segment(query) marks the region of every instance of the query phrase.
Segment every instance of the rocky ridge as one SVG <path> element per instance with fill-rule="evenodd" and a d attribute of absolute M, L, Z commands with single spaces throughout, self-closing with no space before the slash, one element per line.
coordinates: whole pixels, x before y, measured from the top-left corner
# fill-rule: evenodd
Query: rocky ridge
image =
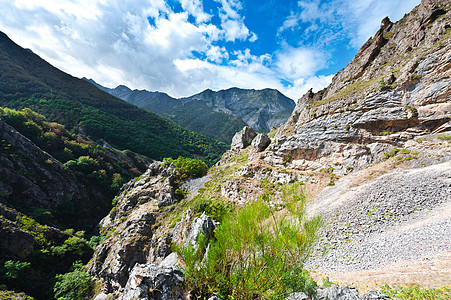
<path fill-rule="evenodd" d="M 345 174 L 350 169 L 360 168 L 380 159 L 380 154 L 394 147 L 402 147 L 407 141 L 428 133 L 444 131 L 450 128 L 451 104 L 450 105 L 451 83 L 450 3 L 446 1 L 432 1 L 424 1 L 397 23 L 393 23 L 387 18 L 382 21 L 380 30 L 360 50 L 348 66 L 336 74 L 330 86 L 316 94 L 311 91 L 300 98 L 290 119 L 277 132 L 274 140 L 266 154 L 265 160 L 271 164 L 281 166 L 284 159 L 289 160 L 287 167 L 302 170 L 316 170 L 333 167 L 336 174 Z"/>
<path fill-rule="evenodd" d="M 183 275 L 177 266 L 178 260 L 177 255 L 173 253 L 171 247 L 173 243 L 180 245 L 196 240 L 198 235 L 202 232 L 208 237 L 212 234 L 215 226 L 211 218 L 205 214 L 195 218 L 193 211 L 180 209 L 179 219 L 166 219 L 175 207 L 171 205 L 180 201 L 175 191 L 180 188 L 181 182 L 180 177 L 173 174 L 171 167 L 159 162 L 153 162 L 142 176 L 124 185 L 121 195 L 117 198 L 117 204 L 110 213 L 100 222 L 100 231 L 106 238 L 104 242 L 97 247 L 93 258 L 88 266 L 89 272 L 95 276 L 101 283 L 103 292 L 124 299 L 133 299 L 146 292 L 151 288 L 154 292 L 150 292 L 149 297 L 163 297 L 157 299 L 171 299 L 180 293 L 174 288 L 183 281 Z M 175 294 L 171 296 L 166 292 L 173 289 Z"/>
<path fill-rule="evenodd" d="M 385 283 L 398 285 L 414 283 L 431 287 L 441 286 L 450 282 L 450 202 L 451 198 L 450 104 L 451 69 L 450 16 L 451 4 L 446 1 L 423 0 L 419 6 L 397 23 L 384 19 L 378 32 L 362 48 L 348 66 L 336 75 L 330 87 L 318 93 L 309 92 L 301 98 L 287 123 L 266 135 L 256 135 L 251 128 L 245 128 L 234 137 L 232 147 L 211 170 L 203 188 L 196 192 L 209 201 L 240 204 L 257 199 L 265 187 L 271 187 L 273 204 L 281 196 L 278 186 L 297 182 L 302 184 L 309 202 L 307 210 L 310 215 L 321 215 L 325 223 L 312 257 L 306 265 L 318 279 L 328 276 L 335 281 L 357 285 L 360 290 L 367 290 L 372 279 L 370 271 L 382 274 L 371 288 L 378 288 Z M 168 169 L 156 163 L 139 180 L 127 184 L 118 200 L 118 206 L 100 224 L 108 239 L 98 249 L 89 267 L 92 274 L 102 281 L 105 292 L 121 296 L 133 280 L 135 266 L 147 274 L 159 267 L 175 266 L 177 258 L 170 250 L 170 243 L 186 243 L 193 228 L 214 228 L 215 222 L 205 215 L 195 216 L 188 202 L 166 206 L 178 202 L 174 196 L 179 184 Z M 334 288 L 321 293 L 339 299 L 386 299 L 385 295 L 373 292 L 362 296 L 353 289 Z M 427 275 L 411 265 L 424 260 Z M 389 274 L 384 268 L 394 263 L 399 268 Z M 442 270 L 432 272 L 434 265 L 444 266 Z M 289 299 L 305 299 L 304 295 L 298 294 Z M 160 269 L 164 275 L 175 269 Z M 345 274 L 359 274 L 350 279 Z M 135 232 L 142 244 L 136 243 Z M 174 223 L 168 225 L 168 215 Z M 147 221 L 140 222 L 145 214 Z"/>

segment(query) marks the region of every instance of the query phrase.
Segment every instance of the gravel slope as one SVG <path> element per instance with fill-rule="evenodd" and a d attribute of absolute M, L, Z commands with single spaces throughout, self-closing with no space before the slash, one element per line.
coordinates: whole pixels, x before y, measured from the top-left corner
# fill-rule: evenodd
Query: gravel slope
<path fill-rule="evenodd" d="M 321 214 L 327 223 L 321 232 L 321 239 L 317 246 L 315 256 L 307 262 L 307 267 L 320 273 L 326 274 L 371 271 L 414 261 L 428 261 L 432 263 L 440 259 L 442 271 L 436 283 L 451 282 L 451 161 L 418 169 L 397 171 L 383 175 L 369 183 L 353 188 L 349 188 L 353 179 L 352 176 L 341 178 L 335 186 L 327 189 L 308 208 L 310 214 Z M 353 176 L 359 176 L 359 172 Z"/>

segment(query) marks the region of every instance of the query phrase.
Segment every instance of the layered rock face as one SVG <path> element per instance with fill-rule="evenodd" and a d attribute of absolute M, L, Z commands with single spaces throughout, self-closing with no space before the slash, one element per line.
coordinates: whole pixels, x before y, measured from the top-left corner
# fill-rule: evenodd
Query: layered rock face
<path fill-rule="evenodd" d="M 300 170 L 314 170 L 334 166 L 335 172 L 343 174 L 348 170 L 364 166 L 380 158 L 380 154 L 394 147 L 402 147 L 405 142 L 427 133 L 437 133 L 451 128 L 450 120 L 451 116 L 451 29 L 450 25 L 451 13 L 451 4 L 447 1 L 431 0 L 424 1 L 410 13 L 394 24 L 387 18 L 382 21 L 381 27 L 374 37 L 369 39 L 346 68 L 337 73 L 329 87 L 317 93 L 309 92 L 299 100 L 291 117 L 277 132 L 275 141 L 269 148 L 266 154 L 266 161 L 274 165 L 282 165 L 283 161 L 290 160 L 288 166 Z"/>
<path fill-rule="evenodd" d="M 116 198 L 117 203 L 113 210 L 100 222 L 100 231 L 107 239 L 97 247 L 93 258 L 88 266 L 90 272 L 101 282 L 104 293 L 127 299 L 176 299 L 178 294 L 176 287 L 183 281 L 183 276 L 179 269 L 175 266 L 178 260 L 177 255 L 171 251 L 171 243 L 181 245 L 194 241 L 201 232 L 207 236 L 211 236 L 215 227 L 210 217 L 205 214 L 195 218 L 190 210 L 185 212 L 179 220 L 166 220 L 165 207 L 179 201 L 175 192 L 181 183 L 179 176 L 173 174 L 171 168 L 155 161 L 138 180 L 133 180 L 123 186 L 121 195 Z"/>
<path fill-rule="evenodd" d="M 260 132 L 268 132 L 272 127 L 276 127 L 284 123 L 291 113 L 294 107 L 294 102 L 280 93 L 279 91 L 271 89 L 257 90 L 248 90 L 236 88 L 224 90 L 216 92 L 209 90 L 200 93 L 193 96 L 181 99 L 182 102 L 186 103 L 194 101 L 200 101 L 204 102 L 215 111 L 222 112 L 238 116 L 251 127 Z"/>

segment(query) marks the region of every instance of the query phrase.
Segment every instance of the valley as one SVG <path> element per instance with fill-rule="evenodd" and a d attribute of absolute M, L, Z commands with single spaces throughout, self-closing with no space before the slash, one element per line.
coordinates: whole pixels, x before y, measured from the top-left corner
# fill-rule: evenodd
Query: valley
<path fill-rule="evenodd" d="M 337 73 L 327 87 L 315 92 L 312 88 L 295 102 L 274 89 L 242 89 L 206 90 L 190 97 L 176 99 L 165 93 L 130 89 L 124 85 L 110 90 L 86 78 L 78 79 L 57 69 L 32 52 L 17 45 L 4 34 L 0 37 L 0 299 L 283 299 L 287 300 L 326 299 L 451 299 L 451 2 L 444 0 L 422 0 L 420 4 L 398 21 L 383 19 L 377 32 L 363 45 L 349 64 Z"/>

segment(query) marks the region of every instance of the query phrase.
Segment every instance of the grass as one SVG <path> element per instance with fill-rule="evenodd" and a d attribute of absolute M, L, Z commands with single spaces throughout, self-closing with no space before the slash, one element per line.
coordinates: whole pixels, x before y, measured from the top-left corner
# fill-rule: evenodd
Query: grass
<path fill-rule="evenodd" d="M 386 75 L 382 75 L 367 81 L 357 81 L 348 85 L 344 88 L 337 91 L 332 95 L 323 99 L 309 103 L 309 108 L 316 107 L 330 102 L 336 100 L 345 98 L 356 93 L 367 89 L 371 86 L 375 84 L 380 82 Z"/>
<path fill-rule="evenodd" d="M 446 300 L 451 299 L 451 287 L 431 288 L 422 288 L 416 285 L 411 286 L 407 286 L 392 288 L 387 285 L 383 285 L 380 291 L 387 295 L 392 299 L 397 299 L 420 300 Z"/>
<path fill-rule="evenodd" d="M 305 213 L 305 196 L 299 185 L 286 185 L 281 188 L 284 210 L 279 212 L 272 204 L 274 191 L 266 187 L 264 194 L 257 200 L 236 208 L 233 212 L 227 214 L 210 243 L 206 254 L 208 241 L 202 236 L 198 241 L 197 246 L 182 247 L 177 250 L 184 260 L 184 272 L 186 276 L 186 288 L 194 292 L 195 296 L 206 298 L 216 295 L 223 299 L 284 299 L 289 293 L 301 291 L 305 292 L 311 296 L 315 294 L 316 284 L 303 267 L 304 262 L 310 253 L 312 245 L 316 238 L 316 231 L 322 222 L 319 218 L 307 219 Z"/>

